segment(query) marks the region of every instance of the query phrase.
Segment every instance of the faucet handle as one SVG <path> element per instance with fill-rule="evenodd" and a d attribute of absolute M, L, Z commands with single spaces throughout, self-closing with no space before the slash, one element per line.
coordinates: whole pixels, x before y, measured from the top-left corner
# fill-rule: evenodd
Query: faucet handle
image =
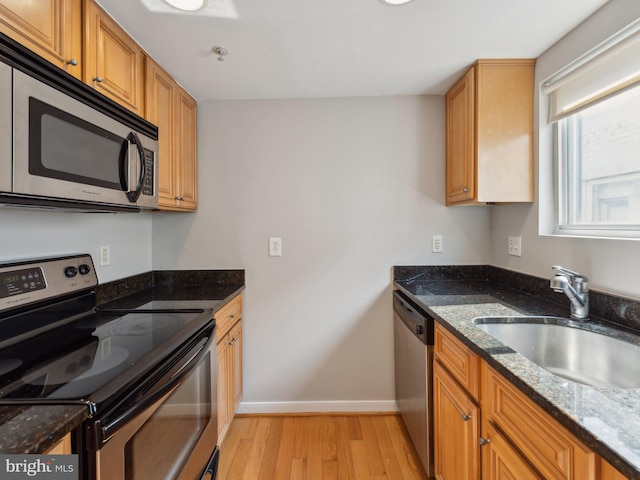
<path fill-rule="evenodd" d="M 588 278 L 586 276 L 574 271 L 565 268 L 561 266 L 556 265 L 551 268 L 557 272 L 556 275 L 565 275 L 569 277 L 572 281 L 583 282 L 588 282 Z"/>

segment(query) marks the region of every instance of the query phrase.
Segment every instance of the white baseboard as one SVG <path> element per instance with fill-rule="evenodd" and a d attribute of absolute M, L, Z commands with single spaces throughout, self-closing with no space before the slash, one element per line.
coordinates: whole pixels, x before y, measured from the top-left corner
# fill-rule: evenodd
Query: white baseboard
<path fill-rule="evenodd" d="M 390 400 L 386 401 L 309 401 L 287 402 L 241 402 L 238 409 L 237 413 L 242 414 L 271 414 L 294 413 L 323 413 L 346 412 L 398 412 L 398 408 L 395 400 Z"/>

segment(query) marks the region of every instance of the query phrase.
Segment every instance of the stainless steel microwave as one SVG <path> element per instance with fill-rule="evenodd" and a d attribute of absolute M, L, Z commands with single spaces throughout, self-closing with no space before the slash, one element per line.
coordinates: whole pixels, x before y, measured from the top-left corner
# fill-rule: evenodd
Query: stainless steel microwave
<path fill-rule="evenodd" d="M 153 209 L 158 207 L 157 185 L 157 142 L 117 120 L 57 89 L 5 64 L 0 64 L 0 203 L 34 206 L 74 208 L 109 211 Z"/>

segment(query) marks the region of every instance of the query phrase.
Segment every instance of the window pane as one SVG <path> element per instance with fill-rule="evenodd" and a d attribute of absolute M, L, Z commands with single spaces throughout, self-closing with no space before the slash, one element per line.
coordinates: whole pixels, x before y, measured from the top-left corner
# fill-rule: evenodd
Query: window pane
<path fill-rule="evenodd" d="M 596 227 L 603 226 L 628 228 L 640 225 L 640 87 L 636 87 L 562 120 L 560 127 L 564 131 L 565 179 L 566 225 L 572 227 L 589 226 Z"/>

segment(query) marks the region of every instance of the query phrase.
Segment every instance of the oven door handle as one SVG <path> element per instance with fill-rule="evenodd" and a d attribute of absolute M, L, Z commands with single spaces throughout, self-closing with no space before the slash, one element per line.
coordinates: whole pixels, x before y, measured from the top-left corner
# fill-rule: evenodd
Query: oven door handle
<path fill-rule="evenodd" d="M 119 429 L 123 427 L 133 418 L 173 390 L 199 365 L 208 352 L 214 336 L 212 332 L 208 337 L 200 339 L 187 353 L 182 353 L 168 362 L 168 366 L 160 376 L 151 379 L 142 386 L 139 393 L 133 398 L 125 403 L 129 407 L 122 411 L 118 411 L 113 415 L 108 415 L 104 422 L 96 432 L 101 438 L 97 438 L 97 445 L 104 445 Z"/>

